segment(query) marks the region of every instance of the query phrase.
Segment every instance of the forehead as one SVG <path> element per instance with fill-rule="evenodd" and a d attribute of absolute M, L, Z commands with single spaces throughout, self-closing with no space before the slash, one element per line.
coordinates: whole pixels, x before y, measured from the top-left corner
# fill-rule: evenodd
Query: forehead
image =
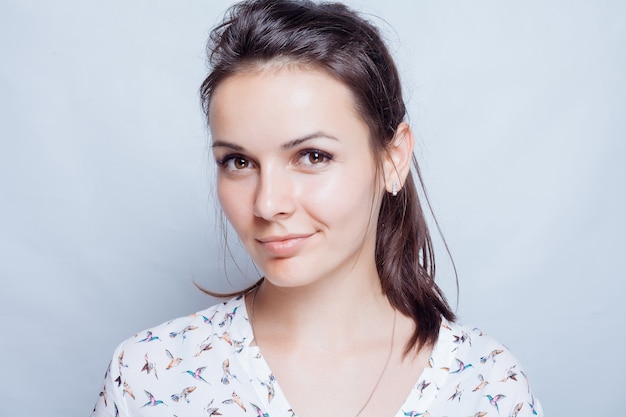
<path fill-rule="evenodd" d="M 363 119 L 357 112 L 353 95 L 349 88 L 323 70 L 303 65 L 273 63 L 253 66 L 228 77 L 221 81 L 212 93 L 208 114 L 212 136 L 231 140 L 238 136 L 272 134 L 286 140 L 322 129 L 353 134 L 366 132 L 369 137 L 369 130 Z"/>
<path fill-rule="evenodd" d="M 354 105 L 354 96 L 347 86 L 340 80 L 333 76 L 326 70 L 316 65 L 304 63 L 286 59 L 277 58 L 269 61 L 260 61 L 246 64 L 242 66 L 235 72 L 227 76 L 218 83 L 211 95 L 210 104 L 212 104 L 224 94 L 219 93 L 225 89 L 233 90 L 232 93 L 244 93 L 233 88 L 231 86 L 245 82 L 249 84 L 269 84 L 273 81 L 283 84 L 291 83 L 292 85 L 298 81 L 308 79 L 310 82 L 315 81 L 318 86 L 323 84 L 325 93 L 333 89 L 337 94 L 342 94 L 353 104 L 352 108 L 357 108 Z M 281 93 L 285 93 L 283 89 L 275 89 L 274 94 L 277 98 Z"/>

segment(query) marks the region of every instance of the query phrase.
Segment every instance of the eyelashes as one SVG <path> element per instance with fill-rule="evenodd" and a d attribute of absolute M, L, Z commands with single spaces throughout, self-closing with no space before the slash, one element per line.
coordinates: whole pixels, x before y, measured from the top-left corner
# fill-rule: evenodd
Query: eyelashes
<path fill-rule="evenodd" d="M 300 159 L 299 157 L 299 162 L 305 162 L 304 166 L 305 165 L 309 166 L 321 164 L 331 161 L 334 157 L 332 155 L 326 152 L 320 150 L 314 149 L 307 149 L 299 152 Z"/>
<path fill-rule="evenodd" d="M 242 170 L 250 167 L 252 163 L 249 159 L 242 155 L 236 154 L 229 154 L 222 158 L 221 160 L 219 159 L 215 162 L 223 168 L 227 168 L 233 170 Z"/>
<path fill-rule="evenodd" d="M 333 155 L 327 152 L 317 149 L 303 149 L 296 154 L 295 158 L 290 164 L 297 167 L 303 167 L 306 169 L 314 169 L 323 167 L 333 160 Z M 238 172 L 245 171 L 249 169 L 254 169 L 259 165 L 246 156 L 238 153 L 234 153 L 232 154 L 228 154 L 221 158 L 216 160 L 216 162 L 223 170 L 230 172 Z"/>

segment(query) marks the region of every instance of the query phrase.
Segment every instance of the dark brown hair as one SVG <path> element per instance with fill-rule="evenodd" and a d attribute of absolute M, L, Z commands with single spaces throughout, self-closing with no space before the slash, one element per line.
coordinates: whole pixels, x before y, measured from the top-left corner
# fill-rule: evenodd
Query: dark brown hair
<path fill-rule="evenodd" d="M 346 85 L 353 94 L 358 112 L 369 126 L 372 150 L 379 163 L 391 142 L 397 127 L 404 120 L 406 113 L 398 72 L 391 56 L 377 28 L 352 10 L 340 3 L 314 3 L 310 1 L 284 0 L 254 0 L 240 2 L 230 8 L 221 24 L 212 31 L 207 49 L 211 71 L 201 86 L 201 98 L 207 118 L 212 92 L 224 79 L 241 71 L 270 62 L 281 61 L 319 68 Z M 378 218 L 375 257 L 382 288 L 394 308 L 414 319 L 417 327 L 406 348 L 434 343 L 437 339 L 442 316 L 451 322 L 455 317 L 442 292 L 434 281 L 435 265 L 432 242 L 413 175 L 409 175 L 397 197 L 385 193 Z M 413 157 L 414 170 L 421 185 L 422 181 L 417 162 Z"/>

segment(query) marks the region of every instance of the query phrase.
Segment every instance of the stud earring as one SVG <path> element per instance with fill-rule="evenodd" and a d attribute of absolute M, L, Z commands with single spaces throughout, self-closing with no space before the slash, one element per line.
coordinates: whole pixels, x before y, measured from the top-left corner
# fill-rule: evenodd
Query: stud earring
<path fill-rule="evenodd" d="M 398 184 L 394 181 L 392 184 L 392 192 L 391 192 L 394 197 L 398 195 Z"/>

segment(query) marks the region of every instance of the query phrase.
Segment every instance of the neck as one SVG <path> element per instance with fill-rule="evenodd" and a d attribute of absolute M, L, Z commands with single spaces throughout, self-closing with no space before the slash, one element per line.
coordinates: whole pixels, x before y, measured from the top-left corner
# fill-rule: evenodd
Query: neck
<path fill-rule="evenodd" d="M 265 280 L 254 293 L 254 306 L 249 302 L 248 307 L 252 316 L 255 335 L 263 343 L 268 340 L 285 340 L 286 334 L 289 339 L 288 343 L 295 345 L 306 344 L 313 348 L 312 344 L 322 346 L 337 345 L 343 342 L 350 344 L 371 337 L 371 329 L 381 324 L 386 329 L 393 318 L 393 309 L 382 292 L 377 273 L 371 276 L 329 280 L 299 287 L 279 287 L 272 284 L 270 280 Z"/>

